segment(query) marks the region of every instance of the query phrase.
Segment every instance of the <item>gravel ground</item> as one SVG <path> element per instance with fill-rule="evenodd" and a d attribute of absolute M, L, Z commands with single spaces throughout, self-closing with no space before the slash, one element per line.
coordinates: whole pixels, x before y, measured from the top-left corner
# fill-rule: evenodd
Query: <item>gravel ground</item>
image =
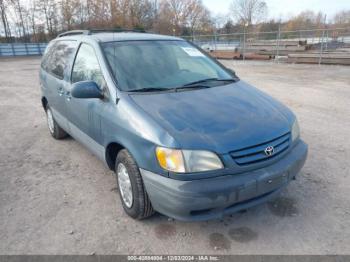
<path fill-rule="evenodd" d="M 135 221 L 124 214 L 116 189 L 116 183 L 112 173 L 85 148 L 70 138 L 60 141 L 53 140 L 47 130 L 44 113 L 41 107 L 38 74 L 40 59 L 36 58 L 0 59 L 0 250 L 1 254 L 186 254 L 350 254 L 350 163 L 350 67 L 334 66 L 300 65 L 223 61 L 226 65 L 233 68 L 241 78 L 263 90 L 288 105 L 298 115 L 303 138 L 309 145 L 309 157 L 299 177 L 273 202 L 262 205 L 220 220 L 197 223 L 186 223 L 171 220 L 159 214 L 145 221 Z"/>

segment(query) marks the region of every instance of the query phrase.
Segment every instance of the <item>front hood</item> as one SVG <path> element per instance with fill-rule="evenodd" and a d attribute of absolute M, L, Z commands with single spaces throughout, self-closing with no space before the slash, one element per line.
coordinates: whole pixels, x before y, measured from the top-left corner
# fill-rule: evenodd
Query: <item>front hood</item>
<path fill-rule="evenodd" d="M 231 151 L 255 145 L 269 141 L 290 131 L 291 124 L 283 112 L 288 111 L 285 107 L 270 97 L 245 83 L 241 81 L 229 85 L 203 89 L 179 92 L 139 94 L 130 95 L 134 102 L 152 117 L 171 134 L 178 143 L 182 149 L 201 149 L 213 151 L 219 153 L 227 153 Z"/>

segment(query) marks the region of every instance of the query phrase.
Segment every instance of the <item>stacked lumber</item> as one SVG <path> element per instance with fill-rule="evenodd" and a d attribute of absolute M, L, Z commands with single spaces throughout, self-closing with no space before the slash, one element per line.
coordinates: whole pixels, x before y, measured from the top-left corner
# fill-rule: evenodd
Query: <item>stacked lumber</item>
<path fill-rule="evenodd" d="M 269 55 L 263 55 L 255 53 L 246 53 L 244 57 L 244 59 L 249 60 L 267 60 L 271 59 L 271 56 Z M 243 56 L 242 54 L 242 58 L 243 60 Z"/>
<path fill-rule="evenodd" d="M 243 54 L 239 52 L 233 51 L 229 51 L 218 50 L 214 51 L 211 51 L 209 54 L 213 57 L 217 59 L 234 59 L 238 60 L 243 59 Z M 245 59 L 250 60 L 269 60 L 271 57 L 267 55 L 262 55 L 254 53 L 246 53 L 244 57 Z"/>
<path fill-rule="evenodd" d="M 217 59 L 240 59 L 241 55 L 241 53 L 234 51 L 220 50 L 216 50 L 214 51 L 210 51 L 209 54 L 213 57 Z"/>
<path fill-rule="evenodd" d="M 305 46 L 307 45 L 307 41 L 305 39 L 304 41 L 298 40 L 280 40 L 278 43 L 282 46 Z M 260 41 L 248 42 L 249 43 L 254 46 L 256 45 L 261 46 L 266 46 L 270 45 L 275 46 L 277 45 L 277 42 L 276 40 L 258 40 Z"/>
<path fill-rule="evenodd" d="M 307 50 L 305 46 L 257 46 L 246 46 L 245 48 L 241 47 L 238 50 L 241 52 L 245 51 L 246 52 L 254 52 L 261 55 L 268 55 L 273 56 L 277 54 L 282 55 L 287 55 L 290 53 L 300 52 L 304 52 Z"/>
<path fill-rule="evenodd" d="M 276 57 L 279 61 L 283 61 L 291 63 L 303 63 L 318 64 L 320 60 L 320 50 L 311 50 L 313 45 L 308 45 L 306 41 L 288 40 L 282 40 L 277 43 L 275 40 L 263 40 L 261 41 L 247 42 L 245 47 L 240 46 L 234 50 L 216 50 L 208 51 L 211 56 L 217 59 L 243 59 L 243 51 L 245 52 L 244 59 L 249 60 L 268 60 Z M 329 64 L 350 65 L 350 48 L 342 47 L 343 48 L 323 50 L 321 62 L 323 64 Z"/>
<path fill-rule="evenodd" d="M 337 48 L 336 51 L 339 52 L 345 52 L 350 53 L 350 47 L 344 47 L 342 48 Z"/>
<path fill-rule="evenodd" d="M 323 53 L 322 56 L 321 63 L 324 64 L 329 64 L 346 65 L 350 65 L 350 53 L 340 52 L 326 52 L 328 53 Z M 290 63 L 301 63 L 318 64 L 320 60 L 320 54 L 318 53 L 304 53 L 302 54 L 289 54 L 288 56 L 288 60 L 286 60 Z"/>
<path fill-rule="evenodd" d="M 249 42 L 244 46 L 241 46 L 237 49 L 241 52 L 245 51 L 246 52 L 252 52 L 256 53 L 260 55 L 264 55 L 273 56 L 277 54 L 282 55 L 288 55 L 289 53 L 304 52 L 309 49 L 309 46 L 306 41 L 299 41 L 295 40 L 291 41 L 286 40 L 282 40 L 278 42 L 275 40 L 263 40 L 259 41 Z"/>

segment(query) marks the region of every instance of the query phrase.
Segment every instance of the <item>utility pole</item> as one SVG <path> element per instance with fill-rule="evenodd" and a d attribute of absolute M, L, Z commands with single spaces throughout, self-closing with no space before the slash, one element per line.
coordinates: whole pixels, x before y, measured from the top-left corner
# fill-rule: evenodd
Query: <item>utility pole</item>
<path fill-rule="evenodd" d="M 277 63 L 279 63 L 279 52 L 280 40 L 281 34 L 280 36 L 281 30 L 281 20 L 279 21 L 278 32 L 276 44 L 276 52 L 275 61 L 277 58 Z"/>
<path fill-rule="evenodd" d="M 157 19 L 159 19 L 158 15 L 159 17 L 158 10 L 158 0 L 154 0 L 154 23 L 153 27 L 156 26 L 158 30 L 158 33 L 160 33 L 159 30 L 160 32 L 159 27 L 159 20 Z"/>
<path fill-rule="evenodd" d="M 319 65 L 321 65 L 322 59 L 323 49 L 324 39 L 326 27 L 326 19 L 327 15 L 325 13 L 324 20 L 324 27 L 322 33 L 322 39 L 320 50 L 319 61 Z"/>
<path fill-rule="evenodd" d="M 246 28 L 248 28 L 249 24 L 247 21 L 244 25 L 244 29 L 243 40 L 243 61 L 245 61 L 245 56 L 246 40 Z"/>

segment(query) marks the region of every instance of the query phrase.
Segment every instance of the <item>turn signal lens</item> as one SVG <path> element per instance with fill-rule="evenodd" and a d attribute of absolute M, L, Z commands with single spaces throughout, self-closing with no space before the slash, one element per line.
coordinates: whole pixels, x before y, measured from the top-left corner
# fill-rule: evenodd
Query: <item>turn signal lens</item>
<path fill-rule="evenodd" d="M 156 150 L 156 154 L 158 161 L 160 165 L 163 169 L 179 173 L 183 173 L 185 172 L 185 168 L 184 163 L 182 152 L 181 150 L 171 149 L 161 147 L 157 147 Z"/>
<path fill-rule="evenodd" d="M 213 170 L 218 170 L 224 168 L 224 167 L 220 159 L 215 153 L 207 151 L 197 150 L 182 150 L 166 148 L 160 147 L 156 147 L 156 156 L 159 163 L 162 168 L 169 171 L 180 173 L 191 173 L 208 171 Z"/>

